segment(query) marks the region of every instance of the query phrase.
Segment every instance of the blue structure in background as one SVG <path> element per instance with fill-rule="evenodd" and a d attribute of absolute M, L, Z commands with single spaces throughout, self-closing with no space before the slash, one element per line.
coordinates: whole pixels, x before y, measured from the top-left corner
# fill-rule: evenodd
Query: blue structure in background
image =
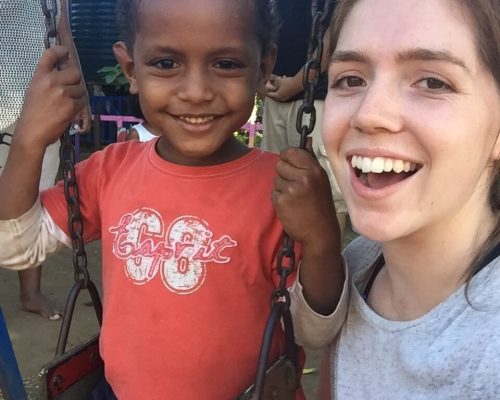
<path fill-rule="evenodd" d="M 79 56 L 82 69 L 87 85 L 91 87 L 100 82 L 97 71 L 106 66 L 115 66 L 117 62 L 112 51 L 112 46 L 119 38 L 115 17 L 116 0 L 70 0 L 70 17 L 72 33 Z M 113 95 L 101 96 L 96 93 L 90 93 L 91 110 L 93 115 L 130 115 L 137 116 L 136 106 L 128 95 L 122 96 Z M 94 124 L 91 134 L 83 135 L 79 138 L 80 142 L 85 145 L 105 145 L 116 141 L 116 124 L 101 121 L 98 125 Z M 95 135 L 100 135 L 96 141 Z"/>
<path fill-rule="evenodd" d="M 2 393 L 5 400 L 26 400 L 27 397 L 24 388 L 22 379 L 12 346 L 12 344 L 8 333 L 5 321 L 1 308 L 0 309 L 0 392 Z"/>
<path fill-rule="evenodd" d="M 78 51 L 84 76 L 88 84 L 98 80 L 98 76 L 96 71 L 105 66 L 113 66 L 117 63 L 112 51 L 112 46 L 118 39 L 118 32 L 115 20 L 115 12 L 116 0 L 70 0 L 70 16 L 71 26 L 75 44 Z"/>
<path fill-rule="evenodd" d="M 90 96 L 90 101 L 92 114 L 100 116 L 105 115 L 137 116 L 136 105 L 133 104 L 133 98 L 130 96 Z M 117 126 L 116 124 L 100 121 L 98 125 L 98 133 L 93 130 L 92 134 L 99 134 L 99 142 L 104 145 L 112 143 L 116 141 L 117 133 Z M 88 144 L 96 143 L 92 135 L 84 135 L 80 137 L 81 143 Z"/>

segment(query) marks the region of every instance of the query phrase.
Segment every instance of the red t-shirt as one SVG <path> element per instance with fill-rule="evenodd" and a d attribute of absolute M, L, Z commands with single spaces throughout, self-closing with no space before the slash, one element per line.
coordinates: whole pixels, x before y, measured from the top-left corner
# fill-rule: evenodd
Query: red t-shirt
<path fill-rule="evenodd" d="M 254 381 L 262 334 L 269 312 L 270 296 L 279 279 L 274 269 L 277 252 L 281 244 L 282 227 L 276 217 L 270 199 L 278 156 L 255 149 L 235 161 L 209 167 L 189 167 L 169 163 L 158 156 L 155 150 L 156 140 L 146 143 L 133 141 L 109 146 L 76 166 L 85 240 L 102 239 L 102 261 L 104 318 L 101 333 L 101 351 L 108 381 L 119 399 L 204 399 L 233 399 Z M 42 193 L 42 202 L 58 225 L 67 232 L 67 214 L 62 185 Z M 275 339 L 272 351 L 273 359 L 284 351 L 285 341 L 281 331 Z"/>

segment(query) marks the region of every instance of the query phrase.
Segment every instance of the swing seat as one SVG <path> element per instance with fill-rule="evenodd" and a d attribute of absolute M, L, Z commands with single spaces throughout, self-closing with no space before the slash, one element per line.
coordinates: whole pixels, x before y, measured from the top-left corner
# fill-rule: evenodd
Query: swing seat
<path fill-rule="evenodd" d="M 59 357 L 45 366 L 39 374 L 40 382 L 40 400 L 87 400 L 92 398 L 92 393 L 98 384 L 104 377 L 104 364 L 99 354 L 99 334 L 82 343 Z"/>
<path fill-rule="evenodd" d="M 79 344 L 70 350 L 65 351 L 73 313 L 79 293 L 84 288 L 89 291 L 100 327 L 102 322 L 102 306 L 97 289 L 93 282 L 82 279 L 74 283 L 67 300 L 56 351 L 55 359 L 47 364 L 39 374 L 40 388 L 39 400 L 87 400 L 92 399 L 94 390 L 104 382 L 104 363 L 100 356 L 99 349 L 99 333 L 88 340 Z"/>

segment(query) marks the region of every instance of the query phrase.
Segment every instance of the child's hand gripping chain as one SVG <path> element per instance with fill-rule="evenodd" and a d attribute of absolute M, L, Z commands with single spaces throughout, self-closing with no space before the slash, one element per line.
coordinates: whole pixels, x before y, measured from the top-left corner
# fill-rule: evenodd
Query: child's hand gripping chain
<path fill-rule="evenodd" d="M 67 65 L 68 51 L 65 47 L 57 46 L 44 51 L 27 92 L 23 108 L 12 142 L 8 159 L 0 179 L 0 185 L 3 189 L 0 193 L 0 219 L 8 219 L 16 217 L 30 209 L 37 199 L 39 192 L 39 181 L 45 149 L 51 144 L 57 141 L 76 115 L 86 106 L 86 93 L 81 81 L 81 73 L 77 67 Z"/>
<path fill-rule="evenodd" d="M 73 119 L 85 106 L 86 95 L 85 90 L 81 82 L 82 78 L 79 68 L 68 64 L 68 49 L 62 46 L 57 46 L 45 51 L 42 56 L 26 94 L 26 98 L 16 133 L 17 141 L 25 141 L 32 146 L 43 148 L 58 140 Z"/>
<path fill-rule="evenodd" d="M 339 225 L 337 221 L 329 182 L 326 173 L 315 159 L 305 150 L 291 148 L 282 152 L 277 167 L 278 175 L 275 180 L 275 189 L 272 194 L 272 200 L 277 214 L 283 225 L 286 233 L 294 240 L 303 244 L 303 256 L 301 266 L 300 280 L 304 289 L 304 295 L 313 309 L 322 314 L 328 314 L 332 312 L 338 302 L 344 280 L 340 252 L 341 241 Z M 309 269 L 307 265 L 315 265 L 314 269 Z M 333 291 L 332 286 L 337 289 Z"/>

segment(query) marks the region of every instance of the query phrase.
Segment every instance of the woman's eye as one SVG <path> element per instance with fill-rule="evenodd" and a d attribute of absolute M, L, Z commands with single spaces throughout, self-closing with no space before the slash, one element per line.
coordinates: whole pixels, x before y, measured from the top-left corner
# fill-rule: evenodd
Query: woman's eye
<path fill-rule="evenodd" d="M 163 69 L 171 69 L 175 67 L 177 65 L 175 61 L 171 59 L 164 59 L 157 61 L 155 64 L 156 67 Z"/>
<path fill-rule="evenodd" d="M 417 82 L 416 86 L 421 88 L 436 91 L 447 91 L 451 90 L 451 86 L 447 84 L 443 81 L 441 79 L 430 77 L 431 78 L 426 78 L 421 80 Z"/>
<path fill-rule="evenodd" d="M 344 89 L 357 87 L 364 86 L 366 85 L 365 81 L 361 78 L 360 77 L 351 75 L 352 76 L 345 76 L 338 79 L 334 82 L 333 87 L 336 88 Z"/>

